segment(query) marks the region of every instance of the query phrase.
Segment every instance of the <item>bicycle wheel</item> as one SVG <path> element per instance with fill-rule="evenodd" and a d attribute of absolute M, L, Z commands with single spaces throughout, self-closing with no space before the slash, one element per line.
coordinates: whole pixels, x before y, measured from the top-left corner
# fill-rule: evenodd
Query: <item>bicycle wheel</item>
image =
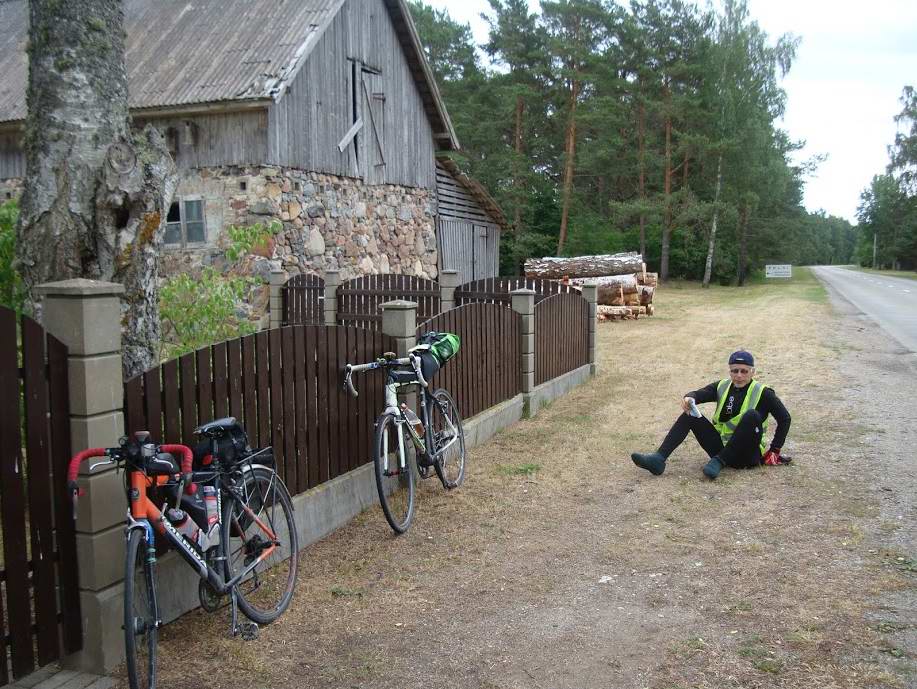
<path fill-rule="evenodd" d="M 276 473 L 269 468 L 257 466 L 243 469 L 235 487 L 224 500 L 221 529 L 221 544 L 224 552 L 227 581 L 252 567 L 248 573 L 236 586 L 239 607 L 248 618 L 259 624 L 267 624 L 277 619 L 290 604 L 294 591 L 298 568 L 298 540 L 291 499 L 285 485 Z M 274 550 L 265 557 L 265 552 L 273 546 Z"/>
<path fill-rule="evenodd" d="M 430 405 L 430 418 L 433 441 L 432 455 L 434 467 L 444 487 L 451 489 L 459 486 L 463 482 L 465 474 L 466 451 L 461 416 L 453 399 L 447 390 L 440 388 L 433 393 Z"/>
<path fill-rule="evenodd" d="M 148 544 L 145 532 L 139 529 L 133 529 L 130 534 L 127 547 L 124 589 L 124 622 L 126 663 L 130 689 L 152 689 L 156 683 L 156 659 L 158 630 L 156 622 L 155 600 L 152 563 L 148 562 Z"/>
<path fill-rule="evenodd" d="M 409 528 L 413 515 L 415 486 L 414 475 L 410 460 L 410 440 L 406 433 L 401 431 L 394 414 L 388 413 L 380 416 L 376 424 L 374 463 L 376 482 L 380 503 L 387 521 L 393 530 L 399 534 L 403 533 Z"/>

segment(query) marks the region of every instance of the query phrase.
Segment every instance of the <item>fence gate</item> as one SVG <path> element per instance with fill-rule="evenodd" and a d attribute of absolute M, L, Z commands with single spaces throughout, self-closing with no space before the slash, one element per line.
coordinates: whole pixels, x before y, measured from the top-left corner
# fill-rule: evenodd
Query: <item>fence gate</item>
<path fill-rule="evenodd" d="M 27 316 L 18 323 L 15 312 L 0 306 L 0 388 L 8 401 L 0 409 L 0 520 L 2 524 L 2 557 L 0 576 L 4 583 L 0 604 L 0 634 L 3 640 L 3 652 L 0 656 L 0 685 L 6 685 L 63 656 L 81 650 L 82 640 L 74 526 L 65 478 L 70 455 L 70 444 L 67 348 Z"/>
<path fill-rule="evenodd" d="M 579 290 L 572 286 L 563 284 L 557 281 L 539 278 L 513 277 L 491 277 L 468 282 L 456 288 L 454 295 L 456 305 L 481 302 L 511 305 L 511 292 L 518 289 L 530 289 L 536 292 L 535 297 L 536 304 L 553 295 L 570 293 L 579 294 Z"/>
<path fill-rule="evenodd" d="M 307 324 L 324 325 L 324 280 L 316 275 L 308 274 L 302 274 L 293 277 L 286 282 L 281 291 L 282 303 L 282 325 Z"/>
<path fill-rule="evenodd" d="M 421 322 L 439 314 L 441 294 L 439 285 L 436 281 L 409 275 L 393 274 L 363 275 L 348 281 L 340 285 L 337 291 L 338 306 L 337 319 L 339 324 L 361 327 L 376 330 L 381 329 L 383 303 L 395 300 L 410 300 L 418 303 L 417 321 Z"/>

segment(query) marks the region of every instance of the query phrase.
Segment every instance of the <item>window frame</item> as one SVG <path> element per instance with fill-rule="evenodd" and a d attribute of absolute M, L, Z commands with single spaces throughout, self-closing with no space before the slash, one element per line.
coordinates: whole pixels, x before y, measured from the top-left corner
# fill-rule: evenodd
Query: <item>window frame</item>
<path fill-rule="evenodd" d="M 206 203 L 203 195 L 188 195 L 178 197 L 172 201 L 172 204 L 177 204 L 179 208 L 179 242 L 166 242 L 164 235 L 163 242 L 163 248 L 181 250 L 191 248 L 196 248 L 206 246 L 207 240 Z M 186 208 L 186 203 L 200 203 L 200 221 L 203 231 L 203 241 L 188 241 L 187 227 L 188 223 Z M 168 222 L 168 211 L 166 226 L 177 224 Z"/>

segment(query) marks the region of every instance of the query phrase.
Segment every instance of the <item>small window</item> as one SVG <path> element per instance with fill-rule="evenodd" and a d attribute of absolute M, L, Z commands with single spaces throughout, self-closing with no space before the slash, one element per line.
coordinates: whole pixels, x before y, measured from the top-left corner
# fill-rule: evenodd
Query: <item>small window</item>
<path fill-rule="evenodd" d="M 164 244 L 184 247 L 190 244 L 200 244 L 206 242 L 206 231 L 203 213 L 203 199 L 184 199 L 173 203 L 170 207 L 167 217 L 166 228 L 164 236 Z"/>
<path fill-rule="evenodd" d="M 245 181 L 240 181 L 240 190 L 242 191 L 246 191 L 247 189 L 247 182 Z"/>

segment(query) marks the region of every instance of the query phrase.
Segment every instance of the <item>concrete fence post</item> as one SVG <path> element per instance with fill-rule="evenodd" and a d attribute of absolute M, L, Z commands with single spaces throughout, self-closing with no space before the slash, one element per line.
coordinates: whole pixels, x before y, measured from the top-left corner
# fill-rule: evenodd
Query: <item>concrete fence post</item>
<path fill-rule="evenodd" d="M 585 299 L 588 305 L 588 316 L 589 320 L 588 329 L 588 361 L 590 365 L 590 375 L 594 377 L 597 369 L 596 356 L 596 335 L 597 313 L 597 286 L 593 285 L 584 285 L 582 288 L 582 295 Z"/>
<path fill-rule="evenodd" d="M 275 263 L 272 267 L 269 278 L 270 299 L 269 302 L 269 316 L 270 314 L 269 326 L 271 329 L 280 327 L 283 323 L 283 299 L 282 294 L 284 286 L 287 280 L 287 275 L 280 265 Z"/>
<path fill-rule="evenodd" d="M 342 282 L 339 270 L 329 270 L 325 272 L 324 309 L 324 321 L 325 325 L 336 325 L 338 308 L 337 301 L 337 289 Z"/>
<path fill-rule="evenodd" d="M 396 342 L 395 354 L 400 358 L 407 356 L 409 350 L 416 345 L 416 316 L 418 305 L 415 301 L 396 300 L 381 304 L 382 312 L 382 330 L 383 334 L 393 337 Z M 417 392 L 410 392 L 399 396 L 412 409 L 417 409 Z M 413 452 L 413 444 L 407 443 L 409 451 Z"/>
<path fill-rule="evenodd" d="M 454 295 L 456 289 L 459 285 L 460 275 L 458 271 L 450 270 L 445 270 L 440 273 L 439 282 L 441 293 L 441 303 L 440 312 L 445 312 L 456 307 Z"/>
<path fill-rule="evenodd" d="M 524 415 L 531 417 L 537 413 L 537 409 L 531 408 L 531 399 L 535 384 L 535 324 L 534 307 L 535 291 L 528 289 L 520 289 L 511 291 L 512 309 L 521 315 L 521 349 L 520 374 L 522 379 L 523 411 Z"/>
<path fill-rule="evenodd" d="M 68 347 L 71 447 L 74 452 L 93 447 L 114 447 L 124 432 L 120 294 L 124 293 L 123 285 L 82 279 L 43 284 L 37 289 L 43 296 L 43 319 L 45 328 Z M 120 664 L 124 657 L 122 624 L 123 612 L 124 522 L 127 505 L 122 476 L 111 467 L 88 474 L 89 465 L 93 460 L 87 460 L 80 469 L 79 483 L 87 493 L 80 501 L 76 529 L 83 635 L 83 649 L 62 661 L 66 667 L 102 675 Z"/>

